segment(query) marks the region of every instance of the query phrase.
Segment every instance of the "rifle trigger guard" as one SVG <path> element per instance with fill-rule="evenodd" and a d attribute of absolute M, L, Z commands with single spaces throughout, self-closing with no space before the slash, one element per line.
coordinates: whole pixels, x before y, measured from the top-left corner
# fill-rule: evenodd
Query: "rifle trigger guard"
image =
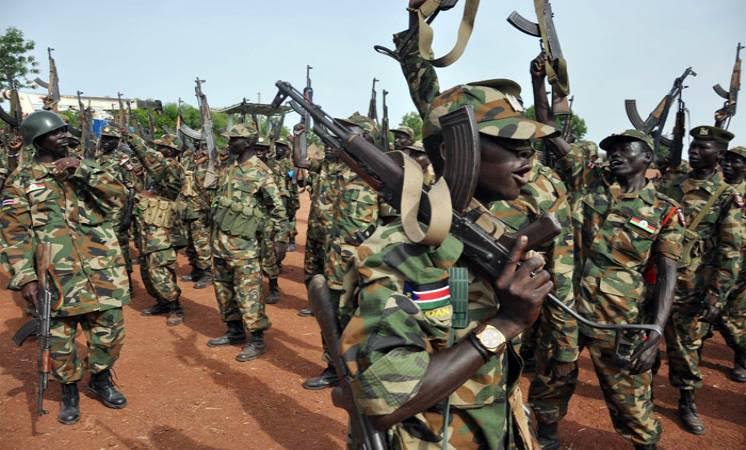
<path fill-rule="evenodd" d="M 400 59 L 399 55 L 394 51 L 381 45 L 374 45 L 374 50 L 379 53 L 383 55 L 388 56 L 392 58 L 398 62 Z"/>

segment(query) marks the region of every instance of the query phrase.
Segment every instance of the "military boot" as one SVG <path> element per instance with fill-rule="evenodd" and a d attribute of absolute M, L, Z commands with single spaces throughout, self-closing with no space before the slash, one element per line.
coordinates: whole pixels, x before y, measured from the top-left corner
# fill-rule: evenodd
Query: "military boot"
<path fill-rule="evenodd" d="M 678 408 L 678 413 L 686 431 L 696 435 L 702 435 L 705 431 L 704 425 L 697 414 L 697 410 L 694 399 L 695 392 L 692 390 L 680 390 L 680 396 Z"/>
<path fill-rule="evenodd" d="M 730 374 L 730 378 L 734 381 L 742 383 L 746 382 L 746 352 L 737 352 L 735 358 L 734 363 L 734 367 Z"/>
<path fill-rule="evenodd" d="M 203 289 L 207 287 L 212 281 L 212 276 L 209 272 L 205 271 L 202 271 L 200 277 L 196 279 L 195 280 L 194 288 L 197 289 Z"/>
<path fill-rule="evenodd" d="M 111 379 L 111 373 L 109 369 L 106 369 L 100 372 L 92 374 L 91 378 L 88 385 L 90 392 L 100 400 L 106 407 L 117 409 L 122 409 L 127 405 L 127 401 L 125 397 L 114 385 Z"/>
<path fill-rule="evenodd" d="M 227 321 L 227 332 L 222 336 L 208 340 L 207 345 L 213 347 L 242 343 L 246 341 L 246 336 L 242 321 L 239 320 Z"/>
<path fill-rule="evenodd" d="M 145 309 L 141 311 L 141 315 L 145 316 L 162 315 L 170 313 L 171 309 L 169 303 L 161 300 L 157 298 L 157 302 L 154 306 Z"/>
<path fill-rule="evenodd" d="M 189 282 L 195 281 L 199 278 L 202 272 L 201 270 L 197 268 L 193 268 L 192 272 L 190 274 L 182 275 L 179 280 Z"/>
<path fill-rule="evenodd" d="M 58 421 L 63 424 L 69 425 L 78 422 L 80 417 L 79 402 L 79 394 L 77 382 L 61 384 L 62 398 L 62 405 L 58 417 Z"/>
<path fill-rule="evenodd" d="M 306 379 L 303 383 L 303 388 L 309 390 L 318 390 L 333 387 L 340 383 L 335 371 L 332 366 L 328 366 L 318 377 L 314 377 Z"/>
<path fill-rule="evenodd" d="M 170 307 L 166 324 L 169 326 L 174 326 L 179 325 L 183 323 L 184 313 L 178 298 L 174 301 L 169 303 L 169 307 Z"/>
<path fill-rule="evenodd" d="M 296 244 L 294 239 L 292 239 L 289 244 L 287 250 L 289 252 L 295 252 L 297 249 Z"/>
<path fill-rule="evenodd" d="M 279 292 L 278 278 L 269 278 L 269 292 L 265 302 L 267 304 L 276 304 L 279 300 L 280 295 Z"/>
<path fill-rule="evenodd" d="M 538 423 L 537 438 L 542 450 L 558 450 L 560 447 L 560 443 L 558 431 L 558 423 Z"/>
<path fill-rule="evenodd" d="M 245 362 L 253 360 L 257 358 L 266 352 L 266 346 L 263 335 L 263 331 L 253 331 L 251 334 L 251 342 L 245 345 L 239 354 L 234 358 L 240 362 Z"/>

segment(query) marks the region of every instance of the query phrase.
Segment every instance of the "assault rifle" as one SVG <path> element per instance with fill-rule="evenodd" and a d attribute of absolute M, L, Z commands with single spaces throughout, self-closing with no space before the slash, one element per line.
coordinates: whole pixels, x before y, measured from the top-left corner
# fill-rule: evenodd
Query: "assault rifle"
<path fill-rule="evenodd" d="M 569 98 L 568 115 L 564 117 L 565 121 L 562 130 L 562 138 L 566 141 L 571 143 L 575 140 L 572 135 L 572 124 L 573 112 L 572 108 L 574 101 L 574 96 Z"/>
<path fill-rule="evenodd" d="M 55 61 L 52 55 L 53 48 L 48 47 L 49 73 L 49 81 L 45 82 L 38 77 L 35 78 L 34 82 L 41 87 L 48 90 L 48 94 L 44 99 L 44 105 L 43 109 L 57 112 L 60 99 L 59 80 Z"/>
<path fill-rule="evenodd" d="M 673 104 L 674 100 L 681 97 L 683 89 L 687 87 L 683 83 L 688 76 L 698 76 L 689 66 L 680 77 L 676 78 L 670 91 L 658 104 L 645 121 L 642 120 L 637 108 L 635 100 L 631 99 L 625 100 L 625 107 L 628 118 L 634 127 L 638 130 L 653 136 L 655 141 L 655 151 L 657 152 L 661 144 L 670 148 L 672 144 L 671 140 L 666 138 L 662 135 L 671 105 Z"/>
<path fill-rule="evenodd" d="M 378 123 L 377 108 L 377 97 L 376 84 L 379 80 L 374 77 L 372 83 L 371 95 L 369 103 L 369 107 L 367 117 Z"/>
<path fill-rule="evenodd" d="M 547 55 L 548 59 L 545 67 L 548 80 L 552 88 L 552 108 L 555 115 L 564 115 L 570 113 L 567 97 L 570 93 L 569 78 L 567 70 L 567 63 L 564 58 L 553 20 L 554 14 L 549 0 L 534 0 L 537 23 L 532 22 L 522 16 L 514 10 L 506 20 L 518 30 L 532 36 L 540 38 L 542 51 Z"/>
<path fill-rule="evenodd" d="M 677 100 L 678 104 L 671 143 L 668 147 L 669 151 L 668 159 L 664 165 L 673 168 L 677 167 L 681 164 L 683 148 L 683 142 L 686 131 L 686 115 L 688 111 L 680 93 Z"/>
<path fill-rule="evenodd" d="M 303 110 L 297 113 L 300 114 L 302 118 L 302 123 L 305 131 L 298 136 L 298 143 L 300 150 L 300 155 L 303 160 L 307 159 L 308 155 L 308 134 L 311 128 L 311 117 L 309 113 Z M 306 71 L 306 85 L 303 91 L 303 96 L 306 101 L 311 102 L 313 101 L 313 90 L 310 75 L 310 70 L 314 68 L 307 64 Z"/>
<path fill-rule="evenodd" d="M 20 127 L 23 120 L 23 115 L 15 79 L 8 73 L 7 80 L 10 90 L 3 92 L 3 98 L 9 100 L 10 106 L 10 110 L 8 114 L 0 105 L 0 119 L 8 125 L 11 132 L 11 137 L 4 143 L 8 151 L 8 170 L 10 174 L 19 164 L 19 150 L 11 152 L 11 142 L 15 140 L 22 139 L 22 135 L 20 131 Z"/>
<path fill-rule="evenodd" d="M 209 161 L 203 187 L 208 188 L 213 188 L 217 182 L 217 166 L 218 164 L 217 153 L 213 131 L 213 124 L 210 110 L 207 102 L 207 98 L 202 89 L 202 85 L 205 81 L 197 77 L 195 80 L 195 94 L 199 105 L 202 124 L 201 130 L 202 134 L 201 138 L 206 144 Z"/>
<path fill-rule="evenodd" d="M 83 155 L 85 159 L 93 159 L 95 156 L 95 146 L 91 138 L 91 130 L 92 123 L 91 110 L 84 105 L 81 96 L 84 93 L 81 91 L 77 91 L 77 97 L 79 109 L 80 141 L 83 148 Z"/>
<path fill-rule="evenodd" d="M 118 91 L 117 95 L 118 99 L 118 114 L 119 126 L 124 128 L 128 133 L 129 129 L 129 117 L 128 110 L 125 110 L 124 103 L 122 99 L 122 93 Z"/>
<path fill-rule="evenodd" d="M 43 415 L 48 412 L 43 408 L 44 394 L 48 385 L 48 381 L 50 357 L 50 319 L 52 307 L 52 292 L 48 272 L 51 266 L 52 252 L 51 242 L 37 245 L 35 256 L 38 285 L 38 292 L 36 300 L 36 317 L 25 323 L 15 334 L 12 339 L 16 346 L 20 347 L 31 336 L 38 336 L 39 350 L 37 362 L 39 380 L 38 381 L 36 400 L 36 414 Z"/>
<path fill-rule="evenodd" d="M 389 93 L 385 88 L 382 92 L 383 100 L 383 116 L 381 124 L 382 144 L 384 151 L 390 151 L 389 134 L 389 116 L 387 102 L 387 96 Z"/>
<path fill-rule="evenodd" d="M 718 84 L 714 85 L 713 88 L 717 94 L 725 100 L 723 107 L 715 112 L 715 126 L 721 128 L 727 129 L 730 124 L 731 118 L 735 115 L 736 111 L 738 94 L 740 89 L 741 75 L 741 64 L 740 51 L 745 47 L 739 42 L 737 45 L 736 59 L 733 67 L 729 90 L 727 91 Z"/>

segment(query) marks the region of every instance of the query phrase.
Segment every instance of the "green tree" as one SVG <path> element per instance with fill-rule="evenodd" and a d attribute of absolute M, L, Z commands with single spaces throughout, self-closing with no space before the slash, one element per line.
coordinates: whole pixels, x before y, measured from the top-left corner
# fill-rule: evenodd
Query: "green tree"
<path fill-rule="evenodd" d="M 18 87 L 30 87 L 32 82 L 27 78 L 40 72 L 36 67 L 38 64 L 34 56 L 26 54 L 35 49 L 35 43 L 31 40 L 25 40 L 23 32 L 14 27 L 8 27 L 4 35 L 0 35 L 0 88 L 9 88 L 8 78 L 16 80 Z"/>
<path fill-rule="evenodd" d="M 405 114 L 402 118 L 399 126 L 406 126 L 412 128 L 415 134 L 415 140 L 422 140 L 422 126 L 423 122 L 418 112 L 410 112 Z"/>
<path fill-rule="evenodd" d="M 579 116 L 573 113 L 570 126 L 571 128 L 571 133 L 578 141 L 584 138 L 587 132 L 587 126 L 585 120 Z M 525 111 L 526 116 L 534 120 L 536 120 L 535 109 L 533 105 Z M 561 116 L 557 118 L 557 126 L 560 130 L 564 129 L 566 118 L 568 116 Z"/>

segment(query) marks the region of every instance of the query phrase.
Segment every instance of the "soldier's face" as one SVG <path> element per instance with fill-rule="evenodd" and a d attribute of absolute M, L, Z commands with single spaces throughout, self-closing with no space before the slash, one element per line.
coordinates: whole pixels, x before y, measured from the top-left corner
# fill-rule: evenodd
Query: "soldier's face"
<path fill-rule="evenodd" d="M 277 144 L 276 147 L 276 155 L 277 159 L 281 159 L 286 157 L 287 156 L 289 152 L 289 148 L 286 146 L 282 144 Z"/>
<path fill-rule="evenodd" d="M 483 202 L 489 202 L 497 200 L 513 200 L 519 196 L 521 187 L 528 183 L 528 175 L 531 168 L 531 158 L 534 152 L 527 141 L 508 142 L 508 140 L 501 140 L 480 134 L 481 163 L 476 193 L 477 199 Z"/>
<path fill-rule="evenodd" d="M 67 155 L 68 135 L 68 130 L 66 126 L 50 132 L 40 137 L 36 141 L 36 145 L 40 148 L 48 152 L 57 157 L 63 157 Z"/>
<path fill-rule="evenodd" d="M 721 165 L 726 182 L 731 183 L 736 183 L 743 179 L 746 175 L 746 158 L 743 157 L 735 153 L 730 152 L 726 152 L 723 158 Z"/>
<path fill-rule="evenodd" d="M 639 141 L 631 141 L 627 142 L 619 142 L 615 144 L 607 150 L 607 158 L 609 162 L 609 166 L 614 175 L 618 177 L 630 177 L 644 173 L 648 167 L 652 159 L 652 154 L 645 144 Z"/>
<path fill-rule="evenodd" d="M 690 165 L 694 169 L 702 169 L 715 167 L 719 162 L 721 155 L 721 146 L 714 141 L 703 141 L 696 139 L 690 144 L 688 152 Z"/>
<path fill-rule="evenodd" d="M 104 152 L 108 153 L 116 149 L 119 144 L 119 138 L 111 136 L 101 136 L 101 143 L 100 147 Z"/>
<path fill-rule="evenodd" d="M 161 154 L 167 158 L 170 158 L 176 155 L 176 151 L 170 147 L 166 146 L 158 146 L 158 149 Z"/>
<path fill-rule="evenodd" d="M 409 136 L 403 133 L 394 133 L 394 143 L 396 148 L 400 149 L 405 147 L 409 145 L 412 145 L 413 141 Z"/>
<path fill-rule="evenodd" d="M 229 147 L 228 149 L 231 154 L 239 155 L 243 153 L 247 149 L 250 147 L 248 139 L 238 137 L 231 137 L 229 141 Z"/>

